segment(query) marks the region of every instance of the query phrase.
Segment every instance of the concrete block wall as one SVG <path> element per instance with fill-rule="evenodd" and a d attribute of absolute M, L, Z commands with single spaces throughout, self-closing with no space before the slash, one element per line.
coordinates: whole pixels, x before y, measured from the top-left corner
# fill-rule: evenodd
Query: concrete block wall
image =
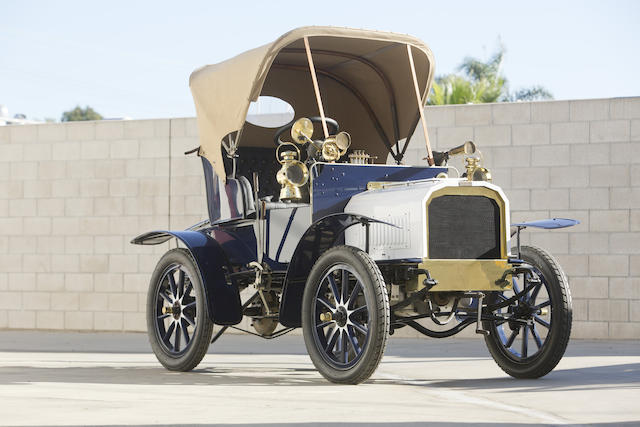
<path fill-rule="evenodd" d="M 0 294 L 0 329 L 41 329 L 145 331 L 144 308 L 149 277 L 156 263 L 169 244 L 141 247 L 128 244 L 132 237 L 144 231 L 161 228 L 183 229 L 207 216 L 200 160 L 196 156 L 185 157 L 182 153 L 198 145 L 196 122 L 194 118 L 129 121 L 106 121 L 0 127 Z M 574 338 L 640 338 L 640 122 L 640 98 L 615 99 L 430 107 L 426 110 L 431 141 L 437 149 L 449 148 L 471 138 L 478 144 L 497 184 L 505 189 L 510 199 L 513 221 L 559 216 L 580 219 L 580 226 L 549 232 L 524 232 L 524 241 L 547 248 L 558 258 L 569 275 L 574 299 Z M 407 150 L 407 164 L 422 164 L 426 153 L 419 127 Z M 452 163 L 461 169 L 460 159 Z"/>
<path fill-rule="evenodd" d="M 512 222 L 555 217 L 575 218 L 581 221 L 580 225 L 570 228 L 551 231 L 528 229 L 523 232 L 523 244 L 533 244 L 549 250 L 560 262 L 569 277 L 574 307 L 573 338 L 590 338 L 640 339 L 640 97 L 626 98 L 428 107 L 426 111 L 430 140 L 437 150 L 447 149 L 472 139 L 482 152 L 484 163 L 492 172 L 494 182 L 503 188 L 510 200 Z M 426 152 L 422 130 L 419 126 L 407 149 L 407 164 L 424 164 Z M 457 159 L 450 163 L 464 173 L 462 159 Z"/>

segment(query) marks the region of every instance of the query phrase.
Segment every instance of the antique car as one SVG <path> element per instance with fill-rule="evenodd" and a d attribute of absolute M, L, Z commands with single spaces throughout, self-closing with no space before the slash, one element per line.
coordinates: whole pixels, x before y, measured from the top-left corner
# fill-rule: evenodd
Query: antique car
<path fill-rule="evenodd" d="M 150 343 L 160 363 L 170 370 L 187 371 L 197 366 L 213 343 L 229 328 L 237 328 L 244 317 L 251 318 L 252 334 L 271 339 L 301 327 L 308 354 L 318 371 L 331 382 L 354 384 L 367 380 L 379 365 L 389 337 L 398 328 L 410 327 L 431 338 L 451 337 L 471 325 L 483 336 L 492 357 L 507 374 L 519 378 L 535 378 L 548 374 L 562 358 L 570 337 L 572 310 L 567 278 L 558 262 L 541 248 L 520 245 L 520 231 L 527 227 L 560 228 L 578 223 L 564 218 L 512 224 L 508 199 L 481 164 L 475 144 L 468 140 L 445 152 L 431 150 L 423 111 L 434 72 L 433 52 L 421 41 L 408 35 L 333 27 L 305 27 L 292 30 L 274 41 L 217 64 L 204 66 L 191 73 L 190 86 L 196 107 L 200 146 L 192 151 L 202 158 L 209 218 L 183 231 L 150 231 L 133 239 L 133 244 L 154 245 L 177 239 L 179 247 L 164 253 L 151 277 L 146 312 Z M 287 101 L 296 117 L 280 128 L 258 126 L 247 121 L 249 105 L 264 95 Z M 422 166 L 403 165 L 403 156 L 418 125 L 423 129 L 427 155 Z M 467 156 L 464 174 L 446 163 L 452 155 Z M 222 325 L 214 336 L 214 325 Z"/>

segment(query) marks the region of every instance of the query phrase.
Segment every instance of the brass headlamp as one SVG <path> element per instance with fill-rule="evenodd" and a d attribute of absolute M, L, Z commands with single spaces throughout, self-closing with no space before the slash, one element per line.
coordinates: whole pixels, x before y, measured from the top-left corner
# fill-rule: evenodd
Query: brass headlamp
<path fill-rule="evenodd" d="M 276 150 L 276 159 L 282 165 L 281 169 L 277 172 L 276 177 L 277 182 L 282 186 L 280 193 L 280 201 L 291 201 L 300 200 L 302 197 L 300 188 L 308 182 L 309 176 L 308 168 L 304 163 L 300 161 L 300 151 L 293 143 L 282 143 Z M 280 152 L 281 148 L 286 146 L 293 147 L 294 151 L 289 150 Z"/>
<path fill-rule="evenodd" d="M 465 165 L 467 176 L 468 181 L 491 181 L 492 177 L 490 171 L 480 165 L 480 157 L 465 157 Z"/>

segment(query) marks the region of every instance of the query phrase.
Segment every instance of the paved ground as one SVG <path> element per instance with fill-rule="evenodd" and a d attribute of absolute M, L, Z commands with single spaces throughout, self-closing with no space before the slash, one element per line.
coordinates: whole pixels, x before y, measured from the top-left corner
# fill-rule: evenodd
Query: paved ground
<path fill-rule="evenodd" d="M 382 363 L 370 382 L 357 386 L 339 386 L 328 383 L 315 371 L 306 354 L 301 337 L 283 337 L 272 341 L 246 336 L 225 336 L 215 345 L 196 371 L 189 373 L 171 373 L 161 368 L 151 353 L 144 334 L 91 334 L 12 332 L 0 332 L 0 424 L 5 425 L 176 425 L 180 424 L 323 425 L 386 425 L 413 426 L 431 422 L 447 426 L 471 425 L 606 424 L 640 424 L 640 342 L 572 342 L 565 357 L 556 370 L 543 379 L 522 381 L 507 377 L 488 356 L 482 340 L 456 340 L 392 339 Z"/>

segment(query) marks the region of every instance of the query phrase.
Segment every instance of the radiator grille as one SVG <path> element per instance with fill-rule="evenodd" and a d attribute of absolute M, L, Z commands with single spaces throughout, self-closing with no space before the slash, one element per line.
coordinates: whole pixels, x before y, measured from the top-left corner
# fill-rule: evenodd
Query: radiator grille
<path fill-rule="evenodd" d="M 458 195 L 443 195 L 432 200 L 428 208 L 428 253 L 430 259 L 499 259 L 501 254 L 500 247 L 500 209 L 496 201 L 484 196 Z"/>

